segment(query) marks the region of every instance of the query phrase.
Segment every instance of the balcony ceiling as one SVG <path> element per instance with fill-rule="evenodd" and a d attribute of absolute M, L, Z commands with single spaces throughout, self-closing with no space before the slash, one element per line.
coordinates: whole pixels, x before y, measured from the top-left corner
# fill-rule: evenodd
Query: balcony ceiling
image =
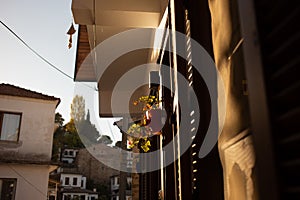
<path fill-rule="evenodd" d="M 127 30 L 135 28 L 157 28 L 161 20 L 168 2 L 167 0 L 96 0 L 72 0 L 72 10 L 75 23 L 80 25 L 78 42 L 75 75 L 75 81 L 91 81 L 98 82 L 99 95 L 100 103 L 99 101 L 100 116 L 112 116 L 111 111 L 106 104 L 111 102 L 111 95 L 115 85 L 119 78 L 125 73 L 137 65 L 148 63 L 152 61 L 151 59 L 152 50 L 150 49 L 133 52 L 123 55 L 109 66 L 109 68 L 101 79 L 96 78 L 96 69 L 102 66 L 94 66 L 92 60 L 81 65 L 83 61 L 91 51 L 95 47 L 106 39 L 114 35 Z M 147 85 L 138 90 L 136 96 L 141 95 L 147 95 L 148 91 Z M 122 102 L 117 103 L 120 108 L 117 112 L 122 115 L 126 112 L 121 109 Z M 146 69 L 143 78 L 148 79 L 149 70 L 154 70 L 152 69 Z M 126 88 L 122 88 L 119 94 L 126 95 L 130 95 L 126 92 Z M 154 34 L 153 36 L 149 36 L 149 45 L 153 43 Z"/>
<path fill-rule="evenodd" d="M 157 27 L 161 16 L 161 14 L 166 6 L 166 1 L 154 0 L 109 0 L 111 1 L 103 0 L 72 0 L 72 10 L 75 22 L 79 24 L 105 26 L 111 26 L 130 27 L 137 28 L 152 27 Z"/>

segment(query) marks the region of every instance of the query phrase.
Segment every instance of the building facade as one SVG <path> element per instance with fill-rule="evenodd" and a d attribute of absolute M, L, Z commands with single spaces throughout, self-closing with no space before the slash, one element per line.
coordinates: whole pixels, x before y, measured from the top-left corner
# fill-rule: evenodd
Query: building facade
<path fill-rule="evenodd" d="M 113 175 L 115 176 L 111 176 L 111 194 L 112 192 L 111 200 L 118 200 L 120 199 L 119 195 L 120 179 L 120 175 Z M 132 200 L 132 195 L 131 191 L 132 185 L 132 179 L 131 174 L 128 174 L 126 182 L 126 200 Z"/>
<path fill-rule="evenodd" d="M 60 192 L 61 200 L 69 200 L 73 199 L 84 200 L 94 200 L 98 199 L 98 193 L 95 191 L 87 190 L 86 187 L 86 183 L 87 179 L 82 174 L 70 173 L 66 173 L 62 172 L 61 174 L 60 172 Z"/>
<path fill-rule="evenodd" d="M 178 144 L 174 146 L 174 162 L 156 171 L 148 173 L 139 173 L 139 199 L 228 199 L 232 200 L 251 199 L 296 199 L 300 197 L 299 186 L 299 127 L 296 122 L 299 117 L 299 99 L 295 95 L 299 90 L 298 78 L 299 64 L 297 49 L 300 31 L 295 25 L 299 14 L 299 2 L 288 3 L 281 1 L 234 0 L 216 1 L 207 0 L 193 1 L 188 0 L 152 1 L 132 1 L 125 5 L 119 0 L 111 4 L 101 1 L 88 1 L 73 0 L 72 9 L 75 21 L 79 25 L 79 29 L 75 75 L 75 81 L 94 81 L 98 83 L 99 95 L 99 115 L 103 117 L 119 116 L 126 118 L 139 114 L 135 107 L 124 105 L 124 99 L 131 101 L 150 92 L 148 85 L 150 71 L 158 71 L 160 75 L 159 97 L 163 100 L 163 106 L 167 113 L 167 120 L 162 130 L 163 138 L 156 137 L 149 152 L 161 149 L 179 136 Z M 118 33 L 136 28 L 159 28 L 166 28 L 163 34 L 157 35 L 160 50 L 155 53 L 155 32 L 127 43 L 130 37 L 117 41 L 121 48 L 140 47 L 141 42 L 143 48 L 119 55 L 112 62 L 110 56 L 119 49 L 107 45 L 106 51 L 97 52 L 97 45 L 109 43 L 104 40 Z M 154 63 L 158 65 L 144 65 L 141 74 L 135 73 L 144 85 L 137 88 L 133 92 L 125 85 L 117 85 L 120 78 L 135 67 L 147 63 Z M 202 71 L 212 66 L 203 58 L 204 53 L 210 56 L 219 75 L 213 74 L 207 80 Z M 224 124 L 220 133 L 207 134 L 213 117 L 217 117 L 216 122 Z M 177 156 L 181 146 L 186 140 L 192 143 L 181 156 Z M 206 148 L 207 152 L 201 148 L 205 142 L 214 139 L 219 141 L 214 145 Z M 192 134 L 194 121 L 199 121 L 199 127 L 196 135 Z M 190 120 L 191 125 L 183 127 L 179 124 L 185 120 Z M 187 39 L 182 42 L 177 36 L 183 33 Z M 197 97 L 197 102 L 191 101 L 193 90 Z M 194 113 L 196 104 L 200 107 L 201 113 Z M 203 48 L 197 49 L 191 38 Z M 188 84 L 180 82 L 180 76 L 184 77 Z M 180 109 L 187 108 L 187 117 Z M 200 69 L 194 66 L 197 62 L 201 62 Z M 163 70 L 163 66 L 169 66 L 169 70 Z M 225 107 L 220 106 L 221 101 L 225 102 Z M 117 100 L 113 99 L 115 94 L 119 95 Z M 145 160 L 144 164 L 149 166 L 149 161 Z M 143 44 L 146 39 L 150 45 Z M 134 82 L 133 76 L 129 82 Z M 195 114 L 201 115 L 195 119 Z M 211 89 L 211 85 L 218 86 Z"/>
<path fill-rule="evenodd" d="M 82 200 L 94 200 L 98 199 L 99 195 L 99 190 L 98 193 L 95 187 L 93 190 L 87 189 L 87 181 L 88 181 L 87 177 L 80 172 L 79 167 L 76 163 L 76 160 L 79 160 L 78 156 L 80 149 L 75 148 L 71 148 L 65 147 L 61 152 L 60 161 L 60 165 L 55 171 L 50 174 L 49 189 L 49 200 L 71 200 L 75 199 Z"/>
<path fill-rule="evenodd" d="M 50 172 L 57 168 L 51 164 L 52 138 L 53 140 L 55 110 L 59 103 L 60 99 L 11 85 L 7 84 L 0 84 L 0 120 L 1 124 L 0 155 L 0 184 L 1 198 L 9 200 L 34 199 L 47 199 L 48 178 Z"/>
<path fill-rule="evenodd" d="M 111 182 L 110 177 L 118 173 L 118 171 L 114 169 L 110 168 L 91 155 L 87 149 L 80 149 L 76 160 L 76 166 L 78 167 L 78 171 L 89 179 L 93 179 L 94 182 L 98 184 L 102 184 L 108 186 L 109 189 L 109 187 Z M 105 152 L 104 150 L 100 150 L 99 153 L 103 155 Z"/>
<path fill-rule="evenodd" d="M 74 164 L 75 162 L 75 160 L 79 150 L 77 149 L 71 149 L 65 148 L 64 150 L 63 148 L 61 159 L 62 162 L 68 164 Z"/>

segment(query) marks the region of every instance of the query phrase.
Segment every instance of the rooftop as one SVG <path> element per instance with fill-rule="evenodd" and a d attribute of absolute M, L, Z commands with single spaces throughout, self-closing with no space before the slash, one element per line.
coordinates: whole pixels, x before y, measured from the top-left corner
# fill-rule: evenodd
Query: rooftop
<path fill-rule="evenodd" d="M 78 188 L 64 188 L 62 191 L 62 193 L 84 193 L 93 194 L 97 194 L 99 193 L 91 190 Z"/>
<path fill-rule="evenodd" d="M 1 84 L 0 85 L 0 95 L 4 95 L 21 97 L 25 97 L 29 98 L 47 100 L 54 101 L 58 101 L 57 105 L 57 107 L 60 102 L 60 98 L 54 97 L 55 96 L 50 96 L 40 93 L 26 89 L 16 86 L 8 84 L 3 83 Z"/>

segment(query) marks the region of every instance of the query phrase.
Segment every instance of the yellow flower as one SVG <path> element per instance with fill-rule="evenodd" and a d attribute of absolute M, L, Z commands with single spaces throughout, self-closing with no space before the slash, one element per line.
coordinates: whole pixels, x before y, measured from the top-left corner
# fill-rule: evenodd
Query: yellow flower
<path fill-rule="evenodd" d="M 139 139 L 130 137 L 128 138 L 129 142 L 129 148 L 133 148 L 134 146 L 138 145 L 139 141 Z"/>
<path fill-rule="evenodd" d="M 150 141 L 149 140 L 145 139 L 146 140 L 147 140 L 142 146 L 141 144 L 141 148 L 142 148 L 144 152 L 148 152 L 150 150 L 149 146 L 151 146 Z"/>
<path fill-rule="evenodd" d="M 130 143 L 129 148 L 131 149 L 135 146 L 134 143 Z"/>

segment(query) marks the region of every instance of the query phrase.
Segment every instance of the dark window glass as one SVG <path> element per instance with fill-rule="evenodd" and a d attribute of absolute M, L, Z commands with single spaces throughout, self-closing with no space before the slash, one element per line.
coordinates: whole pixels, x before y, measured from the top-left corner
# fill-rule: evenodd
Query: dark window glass
<path fill-rule="evenodd" d="M 16 185 L 17 181 L 16 179 L 0 179 L 0 199 L 3 200 L 14 200 L 15 198 Z"/>
<path fill-rule="evenodd" d="M 77 185 L 77 178 L 73 178 L 73 185 Z"/>
<path fill-rule="evenodd" d="M 69 177 L 65 177 L 65 185 L 69 185 L 70 184 L 69 181 Z"/>

